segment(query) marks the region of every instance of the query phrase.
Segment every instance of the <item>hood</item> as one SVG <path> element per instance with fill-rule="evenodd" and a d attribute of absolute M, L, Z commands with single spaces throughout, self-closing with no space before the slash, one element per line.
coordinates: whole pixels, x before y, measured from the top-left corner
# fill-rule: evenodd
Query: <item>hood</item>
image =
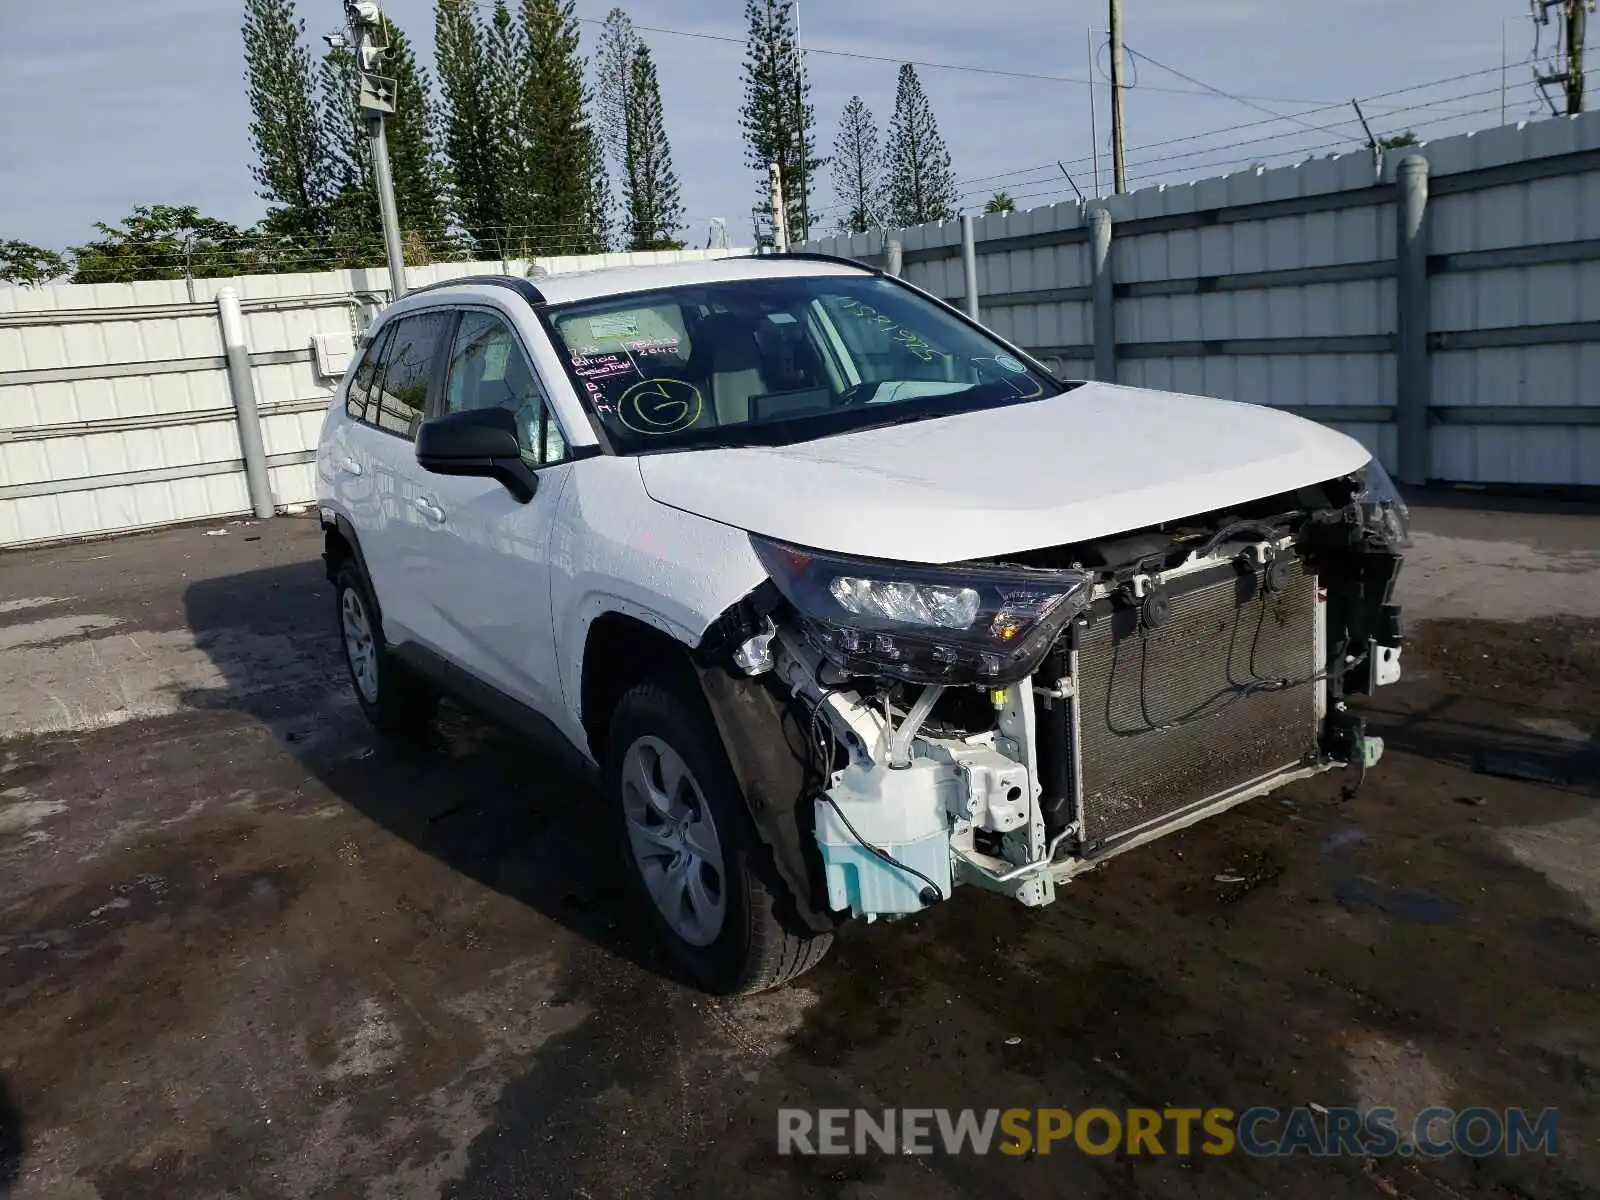
<path fill-rule="evenodd" d="M 839 553 L 930 563 L 951 562 L 1097 538 L 1254 500 L 1354 472 L 1372 455 L 1352 437 L 1273 408 L 1092 382 L 1048 400 L 829 437 L 789 446 L 709 449 L 642 456 L 638 461 L 645 489 L 655 501 L 765 536 Z"/>

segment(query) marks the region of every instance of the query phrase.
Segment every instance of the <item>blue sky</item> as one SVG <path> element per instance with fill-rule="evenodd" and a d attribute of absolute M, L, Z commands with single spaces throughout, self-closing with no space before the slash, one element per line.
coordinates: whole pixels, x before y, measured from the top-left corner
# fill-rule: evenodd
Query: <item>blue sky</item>
<path fill-rule="evenodd" d="M 1288 163 L 1311 149 L 1323 154 L 1359 133 L 1349 106 L 1308 110 L 1470 72 L 1474 76 L 1367 103 L 1378 133 L 1413 125 L 1422 136 L 1440 136 L 1498 123 L 1502 24 L 1510 45 L 1508 121 L 1540 111 L 1528 76 L 1534 29 L 1516 0 L 1125 0 L 1125 41 L 1150 58 L 1132 63 L 1127 97 L 1128 159 L 1135 184 L 1203 177 L 1257 162 Z M 117 221 L 138 203 L 193 203 L 209 214 L 244 225 L 262 215 L 251 177 L 238 4 L 219 0 L 0 0 L 0 239 L 14 237 L 57 248 L 88 239 L 95 220 Z M 1105 24 L 1104 0 L 800 0 L 819 142 L 830 149 L 841 106 L 858 92 L 884 125 L 892 108 L 896 63 L 819 53 L 823 50 L 1085 80 L 1091 76 L 1086 31 Z M 920 71 L 971 205 L 1003 186 L 1025 207 L 1072 196 L 1052 160 L 1063 159 L 1081 187 L 1092 191 L 1089 87 L 1075 83 L 929 68 Z M 740 45 L 646 32 L 657 66 L 693 244 L 703 244 L 708 217 L 726 216 L 735 242 L 747 244 L 756 175 L 746 166 L 736 115 L 742 96 Z M 638 25 L 743 37 L 743 0 L 635 0 L 625 6 Z M 432 62 L 432 0 L 387 0 L 385 7 Z M 298 0 L 312 37 L 340 22 L 341 0 Z M 1244 104 L 1206 91 L 1156 64 L 1252 99 Z M 1107 142 L 1108 93 L 1097 73 L 1098 133 Z M 599 22 L 609 0 L 579 0 L 578 15 Z M 812 204 L 826 213 L 837 206 L 823 177 Z M 585 49 L 591 49 L 598 25 L 584 24 Z M 1299 113 L 1305 125 L 1273 117 Z"/>

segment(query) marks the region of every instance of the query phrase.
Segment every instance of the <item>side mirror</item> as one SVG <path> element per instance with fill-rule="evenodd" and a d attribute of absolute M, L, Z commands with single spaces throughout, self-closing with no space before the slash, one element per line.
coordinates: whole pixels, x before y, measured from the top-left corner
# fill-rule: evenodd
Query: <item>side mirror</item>
<path fill-rule="evenodd" d="M 526 503 L 535 493 L 539 481 L 522 457 L 514 414 L 505 409 L 493 407 L 446 414 L 424 422 L 420 428 L 416 444 L 416 458 L 424 470 L 440 475 L 477 476 L 497 479 L 519 502 Z"/>

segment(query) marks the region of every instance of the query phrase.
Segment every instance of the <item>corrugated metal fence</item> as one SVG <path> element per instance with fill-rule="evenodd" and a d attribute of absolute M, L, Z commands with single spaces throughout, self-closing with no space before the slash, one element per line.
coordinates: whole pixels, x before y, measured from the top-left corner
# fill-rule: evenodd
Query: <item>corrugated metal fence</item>
<path fill-rule="evenodd" d="M 1206 394 L 1291 409 L 1349 431 L 1410 478 L 1531 485 L 1600 485 L 1600 112 L 1454 137 L 1376 156 L 1363 153 L 1021 212 L 984 216 L 972 222 L 981 319 L 1064 374 Z M 901 241 L 904 277 L 955 304 L 965 299 L 961 222 L 814 241 L 808 248 L 883 263 L 886 239 Z M 1413 154 L 1426 161 L 1402 188 L 1399 164 Z"/>
<path fill-rule="evenodd" d="M 0 546 L 15 546 L 251 511 L 219 319 L 217 292 L 232 286 L 240 296 L 274 504 L 282 509 L 314 500 L 313 457 L 323 413 L 352 352 L 354 339 L 389 296 L 386 269 L 212 279 L 0 289 Z M 602 255 L 540 260 L 551 271 L 725 256 L 744 251 L 713 250 Z M 409 269 L 410 286 L 503 270 L 499 262 L 446 264 Z M 522 274 L 529 264 L 514 260 L 508 268 Z"/>

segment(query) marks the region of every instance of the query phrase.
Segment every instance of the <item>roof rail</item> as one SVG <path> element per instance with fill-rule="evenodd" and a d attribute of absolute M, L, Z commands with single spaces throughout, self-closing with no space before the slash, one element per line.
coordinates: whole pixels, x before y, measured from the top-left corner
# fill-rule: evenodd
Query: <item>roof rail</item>
<path fill-rule="evenodd" d="M 505 287 L 515 291 L 531 304 L 544 304 L 546 299 L 541 291 L 531 280 L 521 277 L 498 274 L 470 275 L 440 281 L 409 290 L 405 295 L 409 296 L 453 286 L 472 284 L 483 284 Z"/>

